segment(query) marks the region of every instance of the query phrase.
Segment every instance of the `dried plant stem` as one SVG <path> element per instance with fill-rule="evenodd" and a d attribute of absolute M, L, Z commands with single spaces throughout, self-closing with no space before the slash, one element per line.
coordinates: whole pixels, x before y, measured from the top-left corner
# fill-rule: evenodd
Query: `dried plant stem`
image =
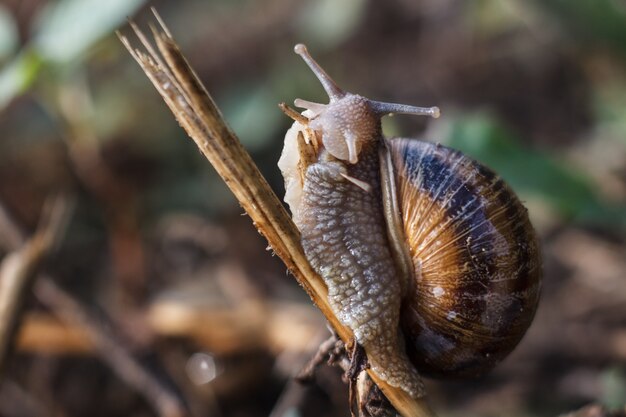
<path fill-rule="evenodd" d="M 322 312 L 344 342 L 350 341 L 353 337 L 350 330 L 342 325 L 333 313 L 327 300 L 327 290 L 321 278 L 312 269 L 303 253 L 298 232 L 289 215 L 235 135 L 228 126 L 216 105 L 186 60 L 164 24 L 155 13 L 163 31 L 152 30 L 159 54 L 154 48 L 143 33 L 131 22 L 132 27 L 148 53 L 132 48 L 127 38 L 118 33 L 119 38 L 150 79 L 178 121 L 230 188 L 261 234 L 265 236 L 274 252 L 281 258 L 287 267 Z M 424 399 L 416 400 L 400 389 L 389 386 L 370 371 L 371 376 L 397 410 L 406 417 L 411 416 L 434 416 Z"/>

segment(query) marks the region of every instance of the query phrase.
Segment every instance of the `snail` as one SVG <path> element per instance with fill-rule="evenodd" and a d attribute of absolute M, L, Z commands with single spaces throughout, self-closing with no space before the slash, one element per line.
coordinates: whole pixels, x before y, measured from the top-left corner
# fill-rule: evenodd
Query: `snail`
<path fill-rule="evenodd" d="M 491 170 L 458 151 L 432 142 L 403 138 L 386 139 L 382 134 L 380 119 L 386 114 L 398 113 L 439 117 L 438 107 L 425 108 L 375 101 L 342 90 L 308 53 L 304 44 L 294 48 L 319 80 L 329 97 L 329 104 L 321 104 L 295 99 L 294 106 L 305 109 L 302 114 L 283 105 L 283 110 L 295 120 L 287 134 L 279 165 L 285 180 L 285 198 L 300 233 L 304 252 L 311 265 L 327 284 L 329 304 L 341 323 L 353 330 L 355 341 L 367 351 L 369 365 L 387 384 L 400 388 L 416 398 L 425 395 L 420 374 L 438 377 L 477 376 L 491 369 L 514 349 L 531 323 L 538 303 L 541 283 L 541 258 L 537 239 L 526 209 L 508 185 Z"/>

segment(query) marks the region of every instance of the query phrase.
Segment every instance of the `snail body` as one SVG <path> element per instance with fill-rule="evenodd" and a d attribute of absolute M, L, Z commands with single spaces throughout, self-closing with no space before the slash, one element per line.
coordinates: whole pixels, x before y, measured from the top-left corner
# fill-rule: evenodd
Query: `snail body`
<path fill-rule="evenodd" d="M 525 209 L 510 188 L 488 168 L 450 148 L 413 139 L 385 139 L 382 134 L 380 120 L 385 114 L 398 113 L 438 116 L 440 110 L 373 101 L 341 90 L 308 54 L 303 44 L 295 47 L 321 82 L 330 99 L 327 105 L 296 100 L 295 105 L 306 109 L 287 133 L 279 165 L 285 178 L 287 202 L 301 234 L 304 253 L 328 286 L 330 305 L 339 320 L 353 331 L 356 342 L 365 348 L 371 368 L 384 380 L 416 397 L 424 394 L 419 372 L 439 376 L 459 376 L 480 374 L 494 366 L 514 348 L 530 325 L 538 302 L 540 285 L 540 257 L 536 237 Z"/>

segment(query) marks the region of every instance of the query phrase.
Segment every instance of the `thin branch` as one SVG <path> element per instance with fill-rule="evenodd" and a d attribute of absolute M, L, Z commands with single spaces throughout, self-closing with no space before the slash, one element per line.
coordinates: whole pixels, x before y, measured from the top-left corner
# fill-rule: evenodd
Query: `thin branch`
<path fill-rule="evenodd" d="M 177 395 L 173 393 L 150 373 L 145 367 L 140 364 L 122 344 L 116 338 L 109 334 L 88 314 L 80 303 L 49 279 L 42 277 L 36 283 L 34 291 L 39 301 L 49 308 L 62 320 L 80 327 L 86 332 L 103 359 L 124 382 L 133 387 L 139 392 L 150 402 L 161 417 L 182 417 L 187 415 L 186 409 Z"/>
<path fill-rule="evenodd" d="M 19 323 L 18 318 L 25 296 L 31 287 L 39 301 L 54 312 L 59 318 L 83 330 L 87 335 L 104 360 L 120 378 L 139 392 L 151 403 L 161 417 L 182 417 L 188 414 L 181 399 L 157 379 L 131 355 L 119 340 L 108 334 L 77 300 L 63 290 L 47 275 L 37 275 L 38 267 L 59 237 L 64 228 L 69 216 L 67 200 L 59 197 L 45 207 L 40 226 L 32 239 L 26 241 L 20 249 L 14 251 L 4 259 L 0 268 L 0 367 L 5 363 L 13 337 L 7 337 L 15 334 Z M 0 230 L 10 230 L 17 238 L 14 243 L 24 242 L 26 237 L 6 213 L 0 203 L 0 220 Z"/>
<path fill-rule="evenodd" d="M 69 210 L 67 200 L 61 196 L 48 201 L 44 208 L 41 222 L 34 236 L 4 258 L 0 266 L 0 377 L 4 372 L 7 360 L 12 350 L 16 332 L 19 326 L 22 311 L 26 297 L 30 290 L 41 265 L 64 230 Z M 10 228 L 13 238 L 13 244 L 24 240 L 20 237 L 19 228 Z M 9 219 L 5 215 L 4 220 Z"/>
<path fill-rule="evenodd" d="M 147 53 L 133 47 L 127 38 L 118 33 L 119 38 L 150 79 L 178 121 L 229 187 L 260 233 L 265 236 L 274 252 L 281 258 L 287 267 L 322 312 L 344 342 L 351 340 L 353 336 L 350 330 L 342 325 L 333 313 L 327 300 L 327 289 L 322 280 L 312 269 L 303 253 L 298 232 L 289 215 L 235 135 L 228 126 L 213 100 L 177 46 L 161 19 L 157 18 L 163 31 L 153 33 L 160 57 L 137 27 L 133 26 Z M 401 389 L 389 386 L 370 370 L 372 378 L 399 412 L 406 417 L 411 416 L 430 417 L 434 415 L 424 399 L 414 399 Z"/>
<path fill-rule="evenodd" d="M 292 359 L 292 363 L 288 364 L 290 369 L 303 368 L 296 377 L 290 379 L 284 387 L 282 392 L 276 401 L 269 417 L 281 417 L 290 414 L 299 414 L 299 409 L 306 398 L 307 394 L 310 390 L 310 386 L 305 382 L 311 382 L 316 367 L 322 363 L 328 356 L 328 352 L 340 341 L 334 334 L 326 340 L 323 339 L 327 334 L 326 330 L 322 333 L 318 332 L 316 336 L 309 341 L 307 353 L 315 352 L 313 359 L 305 363 L 299 358 Z"/>
<path fill-rule="evenodd" d="M 0 205 L 0 229 L 2 232 L 0 235 L 0 247 L 5 248 L 17 248 L 23 244 L 23 233 L 11 219 L 10 215 L 4 206 Z"/>
<path fill-rule="evenodd" d="M 6 416 L 15 415 L 21 415 L 35 417 L 52 417 L 54 412 L 50 407 L 46 407 L 39 399 L 34 397 L 31 393 L 27 391 L 15 381 L 5 379 L 0 384 L 0 415 Z M 16 413 L 16 406 L 19 406 L 20 411 Z"/>

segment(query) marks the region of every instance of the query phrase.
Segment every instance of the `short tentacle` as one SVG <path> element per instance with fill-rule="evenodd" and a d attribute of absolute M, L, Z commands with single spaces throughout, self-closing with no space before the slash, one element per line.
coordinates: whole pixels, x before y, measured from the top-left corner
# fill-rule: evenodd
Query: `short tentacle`
<path fill-rule="evenodd" d="M 430 116 L 437 119 L 440 115 L 440 110 L 437 106 L 431 107 L 420 107 L 395 103 L 391 103 L 369 100 L 371 108 L 377 115 L 382 116 L 388 114 L 404 114 L 419 115 Z"/>

